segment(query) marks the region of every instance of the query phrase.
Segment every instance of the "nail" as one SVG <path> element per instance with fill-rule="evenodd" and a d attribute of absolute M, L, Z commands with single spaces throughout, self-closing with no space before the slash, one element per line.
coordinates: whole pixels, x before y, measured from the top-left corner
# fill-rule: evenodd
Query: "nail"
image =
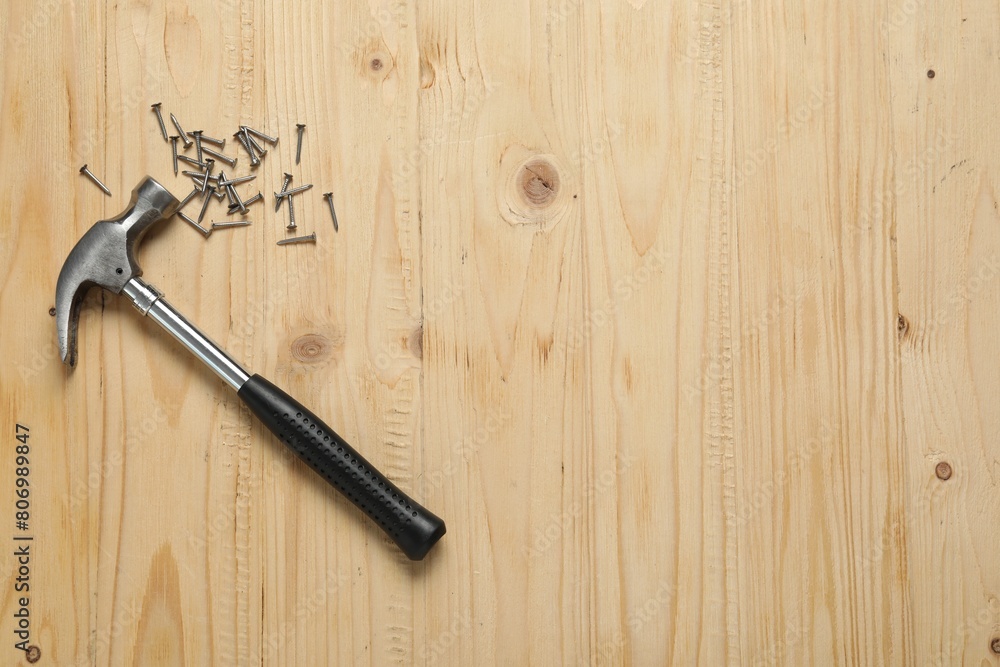
<path fill-rule="evenodd" d="M 233 197 L 235 200 L 235 204 L 242 214 L 247 214 L 247 209 L 245 203 L 241 199 L 239 195 L 234 186 L 230 185 L 228 188 L 231 192 Z"/>
<path fill-rule="evenodd" d="M 311 184 L 307 184 L 290 190 L 286 190 L 282 192 L 278 192 L 274 193 L 275 197 L 289 197 L 295 194 L 300 193 L 309 189 L 314 186 Z"/>
<path fill-rule="evenodd" d="M 250 133 L 246 131 L 245 136 L 249 143 L 255 150 L 259 157 L 263 157 L 267 152 L 267 150 L 263 148 Z"/>
<path fill-rule="evenodd" d="M 278 142 L 278 138 L 269 136 L 259 131 L 254 129 L 247 126 L 241 126 L 241 129 L 245 129 L 247 133 L 252 134 L 257 137 L 264 141 L 269 143 L 273 146 Z"/>
<path fill-rule="evenodd" d="M 85 164 L 80 168 L 80 173 L 86 176 L 100 188 L 107 196 L 111 196 L 111 192 L 106 185 L 105 185 L 87 168 L 89 167 Z"/>
<path fill-rule="evenodd" d="M 335 211 L 333 201 L 333 196 L 332 192 L 323 193 L 323 197 L 327 200 L 332 218 L 333 223 L 335 232 L 339 232 L 339 223 Z"/>
<path fill-rule="evenodd" d="M 283 193 L 287 191 L 289 185 L 292 180 L 292 175 L 288 173 L 284 173 L 284 181 L 281 188 L 281 192 Z M 284 199 L 277 197 L 275 205 L 275 212 L 279 211 L 279 210 Z"/>
<path fill-rule="evenodd" d="M 299 164 L 301 155 L 301 151 L 302 147 L 304 130 L 306 126 L 300 123 L 296 125 L 298 134 L 297 143 L 296 158 L 295 163 Z"/>
<path fill-rule="evenodd" d="M 262 193 L 258 192 L 258 194 L 254 196 L 247 200 L 243 201 L 244 206 L 248 207 L 254 203 L 263 199 Z M 234 205 L 229 206 L 228 212 L 230 215 L 241 210 L 238 205 L 232 204 Z"/>
<path fill-rule="evenodd" d="M 161 132 L 165 141 L 169 140 L 168 139 L 168 135 L 162 115 L 161 108 L 161 101 L 152 105 L 151 106 L 156 115 Z"/>
<path fill-rule="evenodd" d="M 233 135 L 241 144 L 250 157 L 251 161 L 251 168 L 258 166 L 260 162 L 249 143 L 245 135 L 245 131 L 242 130 Z"/>
<path fill-rule="evenodd" d="M 251 225 L 251 221 L 247 220 L 241 221 L 219 222 L 213 222 L 211 226 L 212 229 L 224 229 L 229 228 L 242 227 Z"/>
<path fill-rule="evenodd" d="M 206 164 L 203 176 L 202 189 L 202 193 L 205 193 L 210 179 L 210 174 L 212 169 L 214 165 L 214 160 L 209 159 L 206 160 Z"/>
<path fill-rule="evenodd" d="M 232 195 L 233 189 L 232 187 L 225 187 L 219 189 L 225 192 L 224 193 L 228 200 L 230 206 L 235 206 L 235 201 Z M 221 180 L 226 180 L 226 175 L 224 171 L 220 171 L 219 178 Z"/>
<path fill-rule="evenodd" d="M 197 158 L 199 162 L 204 162 L 201 140 L 202 130 L 192 131 L 191 135 L 194 137 Z"/>
<path fill-rule="evenodd" d="M 185 155 L 178 155 L 178 159 L 198 167 L 204 170 L 205 163 Z"/>
<path fill-rule="evenodd" d="M 197 220 L 200 225 L 204 217 L 211 199 L 211 196 L 205 196 L 203 205 Z M 214 187 L 211 191 L 214 192 Z"/>
<path fill-rule="evenodd" d="M 185 149 L 191 146 L 192 143 L 187 134 L 183 129 L 178 120 L 176 116 L 172 113 L 170 113 L 171 120 L 178 132 L 184 145 Z"/>
<path fill-rule="evenodd" d="M 277 241 L 277 245 L 284 245 L 310 242 L 315 243 L 316 241 L 316 233 L 314 232 L 309 235 L 305 236 L 289 238 Z"/>
<path fill-rule="evenodd" d="M 202 146 L 202 151 L 204 154 L 212 156 L 227 164 L 229 167 L 235 167 L 238 158 L 227 156 L 207 147 Z M 204 138 L 202 138 L 203 142 Z"/>
<path fill-rule="evenodd" d="M 210 137 L 206 135 L 202 135 L 202 142 L 211 144 L 216 146 L 221 149 L 225 147 L 226 141 L 225 139 L 218 139 Z"/>
<path fill-rule="evenodd" d="M 171 145 L 173 166 L 175 177 L 178 173 L 178 162 L 177 143 L 180 136 L 170 136 Z"/>
<path fill-rule="evenodd" d="M 285 229 L 292 230 L 296 229 L 296 224 L 294 208 L 293 198 L 290 194 L 288 197 L 289 219 L 289 223 Z"/>
<path fill-rule="evenodd" d="M 180 202 L 177 210 L 178 212 L 182 209 L 196 196 L 201 193 L 200 188 L 196 187 Z"/>
<path fill-rule="evenodd" d="M 222 186 L 236 185 L 254 180 L 256 177 L 256 175 L 250 175 L 233 179 L 219 181 L 219 185 Z"/>
<path fill-rule="evenodd" d="M 212 229 L 207 229 L 191 218 L 179 210 L 177 213 L 179 217 L 180 217 L 199 231 L 207 238 L 211 233 Z"/>

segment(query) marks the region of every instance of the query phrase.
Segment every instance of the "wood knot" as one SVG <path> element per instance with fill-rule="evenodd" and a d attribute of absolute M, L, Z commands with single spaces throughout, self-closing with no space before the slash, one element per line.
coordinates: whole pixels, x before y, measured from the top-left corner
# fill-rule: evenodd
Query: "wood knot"
<path fill-rule="evenodd" d="M 897 321 L 897 334 L 900 339 L 906 338 L 905 337 L 908 332 L 909 328 L 909 323 L 906 317 L 899 313 Z"/>
<path fill-rule="evenodd" d="M 1000 637 L 994 637 L 991 641 L 990 645 L 991 651 L 995 654 L 1000 655 Z"/>
<path fill-rule="evenodd" d="M 418 326 L 409 336 L 407 340 L 407 347 L 415 359 L 422 359 L 423 345 L 423 331 L 422 326 Z"/>
<path fill-rule="evenodd" d="M 525 204 L 532 207 L 543 208 L 554 202 L 559 191 L 560 185 L 559 173 L 552 164 L 543 158 L 536 158 L 523 165 L 518 175 L 518 189 Z"/>
<path fill-rule="evenodd" d="M 25 652 L 25 658 L 27 662 L 31 663 L 35 663 L 39 661 L 41 657 L 41 653 L 40 648 L 36 645 L 28 646 Z"/>
<path fill-rule="evenodd" d="M 950 464 L 944 461 L 937 463 L 935 470 L 935 474 L 939 480 L 946 481 L 952 477 L 953 470 Z"/>
<path fill-rule="evenodd" d="M 384 65 L 381 58 L 376 57 L 371 59 L 369 65 L 372 71 L 378 71 L 382 69 Z"/>
<path fill-rule="evenodd" d="M 572 204 L 571 187 L 561 166 L 554 155 L 537 153 L 521 146 L 509 146 L 501 158 L 500 172 L 502 176 L 498 184 L 498 198 L 499 214 L 511 225 L 534 225 L 547 228 L 562 218 Z"/>
<path fill-rule="evenodd" d="M 327 360 L 332 356 L 334 345 L 329 339 L 319 334 L 306 334 L 295 339 L 291 344 L 291 353 L 294 358 L 305 363 L 316 363 Z"/>

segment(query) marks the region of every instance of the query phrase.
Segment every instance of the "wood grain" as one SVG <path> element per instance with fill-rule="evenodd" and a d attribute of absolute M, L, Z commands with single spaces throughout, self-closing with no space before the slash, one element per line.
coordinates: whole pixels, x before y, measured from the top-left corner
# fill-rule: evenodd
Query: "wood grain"
<path fill-rule="evenodd" d="M 3 521 L 14 522 L 15 424 L 31 428 L 31 636 L 46 665 L 877 664 L 1000 665 L 1000 447 L 1000 383 L 994 329 L 1000 308 L 1000 193 L 992 118 L 999 99 L 997 4 L 891 0 L 887 3 L 620 0 L 461 4 L 438 1 L 63 3 L 39 0 L 0 5 L 0 391 Z M 203 238 L 176 220 L 146 238 L 141 256 L 146 278 L 237 358 L 311 406 L 393 480 L 446 519 L 449 532 L 425 561 L 411 564 L 345 500 L 289 455 L 219 381 L 123 301 L 94 289 L 84 302 L 78 368 L 60 364 L 50 309 L 62 260 L 85 229 L 122 209 L 129 190 L 147 172 L 183 195 L 149 105 L 159 100 L 190 129 L 227 137 L 243 122 L 280 135 L 245 194 L 265 193 L 249 228 Z M 318 233 L 316 246 L 277 247 L 286 219 L 268 205 L 286 170 L 315 189 L 295 201 L 302 231 Z M 30 664 L 14 644 L 17 563 L 12 540 L 0 551 L 2 664 Z M 75 172 L 85 162 L 111 187 L 109 199 Z M 333 190 L 342 229 L 335 234 L 320 193 Z M 307 124 L 301 166 L 294 166 L 295 123 Z"/>

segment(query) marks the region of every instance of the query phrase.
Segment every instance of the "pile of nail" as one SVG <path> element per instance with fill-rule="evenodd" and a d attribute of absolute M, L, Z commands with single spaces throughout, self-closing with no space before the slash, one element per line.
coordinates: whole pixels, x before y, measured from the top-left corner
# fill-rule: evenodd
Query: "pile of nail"
<path fill-rule="evenodd" d="M 218 222 L 214 221 L 206 227 L 203 222 L 212 199 L 228 200 L 227 216 L 247 215 L 249 206 L 265 199 L 261 192 L 245 200 L 237 193 L 236 186 L 256 180 L 256 175 L 230 176 L 222 170 L 213 175 L 216 161 L 224 163 L 228 168 L 235 170 L 238 158 L 223 154 L 227 140 L 210 137 L 200 130 L 189 132 L 184 130 L 175 114 L 168 114 L 177 134 L 169 135 L 162 114 L 160 102 L 150 106 L 155 114 L 164 140 L 170 143 L 174 173 L 190 177 L 194 188 L 181 202 L 176 214 L 207 238 L 215 230 L 250 226 L 252 221 L 245 219 Z M 257 169 L 268 152 L 264 145 L 276 146 L 279 138 L 245 125 L 240 125 L 234 137 L 248 156 L 251 169 Z M 298 231 L 293 197 L 312 188 L 312 184 L 291 188 L 292 174 L 285 173 L 281 189 L 275 193 L 275 212 L 279 211 L 284 201 L 288 200 L 288 223 L 285 229 L 290 233 Z M 315 232 L 308 235 L 284 238 L 278 241 L 278 245 L 316 242 L 316 236 Z M 305 124 L 298 123 L 295 165 L 300 164 Z M 185 213 L 183 209 L 193 200 L 200 197 L 203 201 L 197 219 Z M 335 232 L 339 230 L 339 223 L 334 209 L 332 192 L 323 195 L 328 204 Z M 180 161 L 197 168 L 197 170 L 179 170 Z M 81 171 L 107 191 L 85 167 Z M 193 156 L 186 152 L 193 147 Z"/>

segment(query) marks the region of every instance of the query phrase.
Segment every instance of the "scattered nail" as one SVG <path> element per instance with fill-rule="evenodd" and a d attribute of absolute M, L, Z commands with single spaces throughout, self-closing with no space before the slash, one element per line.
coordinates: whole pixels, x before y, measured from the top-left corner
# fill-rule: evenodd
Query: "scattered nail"
<path fill-rule="evenodd" d="M 247 220 L 240 221 L 218 222 L 212 222 L 212 229 L 221 229 L 241 227 L 247 226 L 251 225 L 251 221 Z"/>
<path fill-rule="evenodd" d="M 170 113 L 170 117 L 172 122 L 177 130 L 180 137 L 184 145 L 185 149 L 190 147 L 193 143 L 188 137 L 187 133 L 184 131 L 177 118 L 173 113 Z"/>
<path fill-rule="evenodd" d="M 328 192 L 323 194 L 324 199 L 326 199 L 328 203 L 330 212 L 332 217 L 333 224 L 335 232 L 339 232 L 339 224 L 336 213 L 334 207 L 333 200 L 333 196 L 332 192 Z"/>
<path fill-rule="evenodd" d="M 316 232 L 306 236 L 289 238 L 277 241 L 277 245 L 283 245 L 303 243 L 316 243 Z"/>
<path fill-rule="evenodd" d="M 297 144 L 296 157 L 295 163 L 299 165 L 300 161 L 302 147 L 304 130 L 306 126 L 300 123 L 296 124 L 298 136 L 297 140 Z"/>
<path fill-rule="evenodd" d="M 152 105 L 151 106 L 156 115 L 161 132 L 165 141 L 169 140 L 168 139 L 168 135 L 162 115 L 161 108 L 161 101 Z"/>
<path fill-rule="evenodd" d="M 212 229 L 207 229 L 191 218 L 179 210 L 177 213 L 179 217 L 180 217 L 200 232 L 202 233 L 206 239 L 211 233 Z"/>
<path fill-rule="evenodd" d="M 306 184 L 293 189 L 292 189 L 274 193 L 275 197 L 278 198 L 290 197 L 291 196 L 305 191 L 309 189 L 314 186 L 311 184 Z"/>
<path fill-rule="evenodd" d="M 87 165 L 85 164 L 80 168 L 80 173 L 85 175 L 101 189 L 107 196 L 111 196 L 111 192 L 106 185 L 105 185 L 89 170 Z"/>

